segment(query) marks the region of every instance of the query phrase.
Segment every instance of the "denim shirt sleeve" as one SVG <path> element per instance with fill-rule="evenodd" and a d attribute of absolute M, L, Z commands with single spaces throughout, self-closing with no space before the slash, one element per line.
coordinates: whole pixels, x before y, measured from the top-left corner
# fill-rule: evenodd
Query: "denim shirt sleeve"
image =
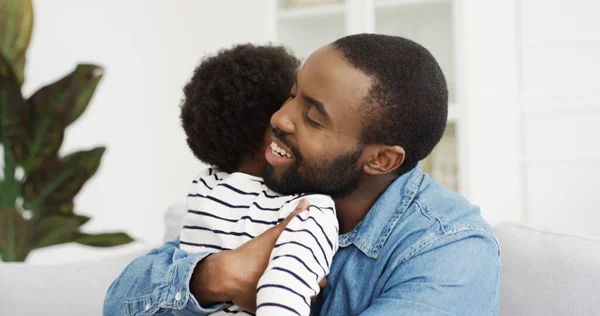
<path fill-rule="evenodd" d="M 178 248 L 179 238 L 158 248 L 154 249 L 144 256 L 138 258 L 128 265 L 125 269 L 109 287 L 104 304 L 104 315 L 149 315 L 172 314 L 171 312 L 177 311 L 177 315 L 207 315 L 223 308 L 224 304 L 218 304 L 208 307 L 202 307 L 190 292 L 189 284 L 193 272 L 198 262 L 213 252 L 190 254 Z"/>
<path fill-rule="evenodd" d="M 499 248 L 495 238 L 486 232 L 469 229 L 446 233 L 415 246 L 402 256 L 408 259 L 399 259 L 400 263 L 390 274 L 381 294 L 375 298 L 368 308 L 361 315 L 365 316 L 376 315 L 401 315 L 405 316 L 420 315 L 497 315 L 500 262 Z"/>

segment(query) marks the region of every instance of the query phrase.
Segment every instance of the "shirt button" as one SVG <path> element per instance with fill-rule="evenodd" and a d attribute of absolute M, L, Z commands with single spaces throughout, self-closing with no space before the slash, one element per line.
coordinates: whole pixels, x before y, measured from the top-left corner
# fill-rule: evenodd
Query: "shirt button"
<path fill-rule="evenodd" d="M 151 307 L 151 306 L 148 302 L 145 306 L 145 310 L 148 311 Z"/>
<path fill-rule="evenodd" d="M 182 297 L 182 296 L 181 292 L 178 291 L 175 296 L 175 300 L 178 301 L 180 301 Z"/>

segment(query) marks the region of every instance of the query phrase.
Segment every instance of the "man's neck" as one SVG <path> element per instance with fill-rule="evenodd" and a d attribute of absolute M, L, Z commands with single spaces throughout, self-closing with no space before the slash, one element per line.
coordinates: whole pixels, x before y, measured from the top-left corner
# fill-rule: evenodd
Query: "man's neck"
<path fill-rule="evenodd" d="M 397 175 L 393 174 L 386 174 L 388 175 L 372 176 L 368 177 L 363 180 L 352 194 L 343 198 L 335 199 L 335 203 L 340 230 L 340 234 L 344 234 L 353 230 L 364 218 L 375 203 L 392 182 L 397 179 Z"/>

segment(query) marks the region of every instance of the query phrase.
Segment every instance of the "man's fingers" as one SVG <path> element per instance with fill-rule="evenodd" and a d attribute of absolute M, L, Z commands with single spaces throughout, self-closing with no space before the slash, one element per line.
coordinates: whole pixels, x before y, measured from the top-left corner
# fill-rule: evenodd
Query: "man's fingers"
<path fill-rule="evenodd" d="M 284 231 L 286 227 L 293 218 L 302 212 L 308 209 L 309 205 L 308 200 L 302 199 L 298 204 L 292 213 L 291 213 L 280 223 L 268 229 L 260 235 L 253 239 L 256 243 L 259 240 L 263 240 L 267 239 L 274 243 L 282 232 Z"/>
<path fill-rule="evenodd" d="M 324 277 L 318 284 L 321 289 L 321 293 L 322 293 L 322 289 L 326 287 L 327 285 L 327 279 Z M 317 296 L 312 296 L 311 299 L 311 304 L 314 304 L 316 302 L 317 298 Z"/>
<path fill-rule="evenodd" d="M 309 205 L 309 203 L 306 199 L 302 199 L 297 205 L 293 212 L 289 214 L 286 218 L 282 223 L 283 224 L 284 222 L 286 226 L 295 216 L 308 209 Z"/>
<path fill-rule="evenodd" d="M 302 212 L 308 209 L 309 205 L 309 202 L 305 199 L 301 199 L 303 200 L 300 200 L 293 212 L 290 213 L 282 222 L 275 226 L 281 231 L 283 231 L 288 224 L 293 220 L 293 218 L 300 214 Z"/>
<path fill-rule="evenodd" d="M 319 282 L 319 287 L 322 289 L 326 287 L 327 285 L 327 280 L 328 279 L 324 278 Z"/>

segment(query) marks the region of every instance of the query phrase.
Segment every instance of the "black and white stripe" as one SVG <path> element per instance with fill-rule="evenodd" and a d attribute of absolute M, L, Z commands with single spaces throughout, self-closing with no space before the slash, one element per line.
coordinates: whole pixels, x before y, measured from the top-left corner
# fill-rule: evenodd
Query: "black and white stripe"
<path fill-rule="evenodd" d="M 272 191 L 263 184 L 262 179 L 240 173 L 226 174 L 210 167 L 192 183 L 192 188 L 187 197 L 187 205 L 188 209 L 180 237 L 180 248 L 189 252 L 216 251 L 235 249 L 283 220 L 293 211 L 299 200 L 303 198 L 309 201 L 310 207 L 291 221 L 276 242 L 269 265 L 257 287 L 257 313 L 261 315 L 308 315 L 310 311 L 310 297 L 317 294 L 319 290 L 318 283 L 329 271 L 331 261 L 338 247 L 337 239 L 338 228 L 333 201 L 329 197 L 317 194 L 302 194 L 291 196 L 282 196 Z M 234 305 L 222 310 L 212 315 L 253 315 Z"/>

